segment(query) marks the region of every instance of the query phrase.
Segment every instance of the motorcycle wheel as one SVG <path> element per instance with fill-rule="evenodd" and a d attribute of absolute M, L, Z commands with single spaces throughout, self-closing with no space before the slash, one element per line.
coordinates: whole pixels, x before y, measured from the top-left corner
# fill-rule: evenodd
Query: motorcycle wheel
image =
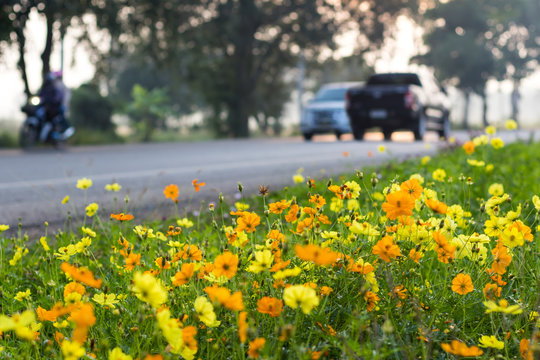
<path fill-rule="evenodd" d="M 34 147 L 35 146 L 39 136 L 37 128 L 35 126 L 27 124 L 23 124 L 23 125 L 20 131 L 19 138 L 19 142 L 20 146 L 24 149 L 30 149 Z"/>

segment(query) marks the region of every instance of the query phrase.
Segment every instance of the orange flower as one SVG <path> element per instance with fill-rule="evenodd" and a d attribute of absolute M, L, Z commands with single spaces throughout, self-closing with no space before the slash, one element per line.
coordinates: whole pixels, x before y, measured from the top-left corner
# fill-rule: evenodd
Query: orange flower
<path fill-rule="evenodd" d="M 414 199 L 418 199 L 421 195 L 423 191 L 422 187 L 417 179 L 409 179 L 401 184 L 400 186 L 400 190 L 405 192 L 412 196 Z"/>
<path fill-rule="evenodd" d="M 409 253 L 409 258 L 414 261 L 414 262 L 419 263 L 419 261 L 422 256 L 422 252 L 415 249 L 411 249 Z"/>
<path fill-rule="evenodd" d="M 193 277 L 195 265 L 192 263 L 185 263 L 183 264 L 182 265 L 181 270 L 174 275 L 171 279 L 174 286 L 178 286 L 186 284 Z"/>
<path fill-rule="evenodd" d="M 468 154 L 472 154 L 474 152 L 475 148 L 474 142 L 472 141 L 466 141 L 462 146 L 462 147 L 465 151 Z"/>
<path fill-rule="evenodd" d="M 364 296 L 364 300 L 366 301 L 366 307 L 368 311 L 373 311 L 371 310 L 375 309 L 377 303 L 380 299 L 375 292 L 367 291 Z"/>
<path fill-rule="evenodd" d="M 87 336 L 89 327 L 95 324 L 96 320 L 94 315 L 93 306 L 87 303 L 83 303 L 80 307 L 73 311 L 68 319 L 69 320 L 74 322 L 76 327 L 72 335 L 72 340 L 77 341 L 81 344 L 85 344 Z"/>
<path fill-rule="evenodd" d="M 512 256 L 508 252 L 507 248 L 503 245 L 501 240 L 499 240 L 496 247 L 491 251 L 493 255 L 493 259 L 492 270 L 496 273 L 501 275 L 506 272 L 506 267 L 510 264 L 512 260 Z"/>
<path fill-rule="evenodd" d="M 197 179 L 195 179 L 192 181 L 192 185 L 193 185 L 196 192 L 198 192 L 200 191 L 200 187 L 203 187 L 207 184 L 204 182 L 199 182 L 199 184 Z"/>
<path fill-rule="evenodd" d="M 372 253 L 379 256 L 383 261 L 388 262 L 392 259 L 402 255 L 401 254 L 399 247 L 393 242 L 393 238 L 387 234 L 384 238 L 380 240 L 372 249 Z"/>
<path fill-rule="evenodd" d="M 444 203 L 438 200 L 434 199 L 427 199 L 425 202 L 426 204 L 429 208 L 437 213 L 442 214 L 446 214 L 448 206 Z"/>
<path fill-rule="evenodd" d="M 171 266 L 169 261 L 168 261 L 162 257 L 158 257 L 157 259 L 156 257 L 155 263 L 159 268 L 163 270 L 164 269 L 170 269 Z"/>
<path fill-rule="evenodd" d="M 236 231 L 245 231 L 246 233 L 250 233 L 255 231 L 256 226 L 260 224 L 260 218 L 257 214 L 250 212 L 244 212 L 237 220 L 237 226 Z"/>
<path fill-rule="evenodd" d="M 36 313 L 40 321 L 52 321 L 52 322 L 56 321 L 58 317 L 62 316 L 68 313 L 72 310 L 72 306 L 66 307 L 64 307 L 62 303 L 56 303 L 51 310 L 47 310 L 43 308 L 40 306 L 36 309 Z"/>
<path fill-rule="evenodd" d="M 464 356 L 469 357 L 478 356 L 483 354 L 482 350 L 475 346 L 468 347 L 467 345 L 457 340 L 452 340 L 451 344 L 446 343 L 442 343 L 441 346 L 444 351 L 448 353 L 460 356 Z"/>
<path fill-rule="evenodd" d="M 311 229 L 313 226 L 313 217 L 308 217 L 302 220 L 297 223 L 296 233 L 299 234 L 303 233 L 306 229 Z"/>
<path fill-rule="evenodd" d="M 230 310 L 237 311 L 243 310 L 244 308 L 241 291 L 236 291 L 235 293 L 231 294 L 230 290 L 227 288 L 214 285 L 205 288 L 204 290 L 209 296 L 212 301 L 216 301 L 226 308 Z"/>
<path fill-rule="evenodd" d="M 256 338 L 256 339 L 252 341 L 249 343 L 248 356 L 251 358 L 258 358 L 259 356 L 259 351 L 265 346 L 266 340 L 263 338 Z"/>
<path fill-rule="evenodd" d="M 283 309 L 283 302 L 279 299 L 265 296 L 257 301 L 257 310 L 258 312 L 270 315 L 272 317 L 278 317 Z"/>
<path fill-rule="evenodd" d="M 84 286 L 76 282 L 69 282 L 64 288 L 63 296 L 66 297 L 70 294 L 74 292 L 81 294 L 79 295 L 83 295 L 85 294 L 85 290 Z"/>
<path fill-rule="evenodd" d="M 528 360 L 532 360 L 534 359 L 533 354 L 533 348 L 531 347 L 530 340 L 526 339 L 522 339 L 520 342 L 519 351 L 523 359 Z"/>
<path fill-rule="evenodd" d="M 183 249 L 176 254 L 175 254 L 173 262 L 175 262 L 181 259 L 185 260 L 189 259 L 193 261 L 201 261 L 202 259 L 202 251 L 195 245 L 186 245 L 188 244 L 184 245 Z"/>
<path fill-rule="evenodd" d="M 387 217 L 391 220 L 393 220 L 402 215 L 406 215 L 408 216 L 412 215 L 412 209 L 414 208 L 415 204 L 414 198 L 408 193 L 402 190 L 386 195 L 386 202 L 382 204 L 382 208 L 385 212 Z"/>
<path fill-rule="evenodd" d="M 124 267 L 126 271 L 131 271 L 136 267 L 134 266 L 140 265 L 141 255 L 142 254 L 131 253 L 126 257 L 125 258 L 125 263 Z"/>
<path fill-rule="evenodd" d="M 238 267 L 238 261 L 239 263 L 238 257 L 230 252 L 226 251 L 224 253 L 217 256 L 214 262 L 214 266 L 213 273 L 218 277 L 223 275 L 230 279 L 236 274 Z"/>
<path fill-rule="evenodd" d="M 238 320 L 238 332 L 239 338 L 241 343 L 245 343 L 247 339 L 248 322 L 247 321 L 247 312 L 243 311 L 239 313 Z"/>
<path fill-rule="evenodd" d="M 321 295 L 326 295 L 324 296 L 328 295 L 333 292 L 333 289 L 331 287 L 325 286 L 321 286 L 319 290 L 320 290 Z"/>
<path fill-rule="evenodd" d="M 197 331 L 196 327 L 192 326 L 187 326 L 182 329 L 182 339 L 185 345 L 190 349 L 194 351 L 198 351 L 198 347 L 197 342 L 195 338 Z"/>
<path fill-rule="evenodd" d="M 163 356 L 159 354 L 153 355 L 148 354 L 148 355 L 145 356 L 144 360 L 163 360 Z"/>
<path fill-rule="evenodd" d="M 279 202 L 271 203 L 267 206 L 269 206 L 269 211 L 272 213 L 276 214 L 280 214 L 290 206 L 290 202 L 289 202 L 286 200 L 280 200 Z"/>
<path fill-rule="evenodd" d="M 345 195 L 343 193 L 343 189 L 341 186 L 335 185 L 331 185 L 327 188 L 332 192 L 333 192 L 338 199 L 344 199 L 345 197 Z"/>
<path fill-rule="evenodd" d="M 110 217 L 119 221 L 128 221 L 134 219 L 134 216 L 130 214 L 118 213 L 120 214 L 113 214 L 111 213 Z"/>
<path fill-rule="evenodd" d="M 403 285 L 398 285 L 394 288 L 393 292 L 395 295 L 396 296 L 401 299 L 405 299 L 407 296 L 406 291 L 407 293 L 407 289 L 405 289 Z"/>
<path fill-rule="evenodd" d="M 71 276 L 75 280 L 80 282 L 86 285 L 96 288 L 100 288 L 102 283 L 102 279 L 95 279 L 91 271 L 85 268 L 78 268 L 73 266 L 66 262 L 61 264 L 61 268 L 63 272 Z"/>
<path fill-rule="evenodd" d="M 483 291 L 485 297 L 489 300 L 493 299 L 497 297 L 500 297 L 501 295 L 502 288 L 497 285 L 498 284 L 492 283 L 487 283 L 484 288 Z"/>
<path fill-rule="evenodd" d="M 339 258 L 340 254 L 336 252 L 334 252 L 329 248 L 323 248 L 313 244 L 310 244 L 303 246 L 296 244 L 295 249 L 296 256 L 302 260 L 307 261 L 312 261 L 316 264 L 322 266 L 334 264 Z"/>
<path fill-rule="evenodd" d="M 321 196 L 317 194 L 316 195 L 312 195 L 309 199 L 309 202 L 315 204 L 318 209 L 319 209 L 324 205 L 326 204 L 326 200 Z"/>
<path fill-rule="evenodd" d="M 295 222 L 298 218 L 299 206 L 296 204 L 295 204 L 291 206 L 287 214 L 286 216 L 285 214 L 285 220 L 290 223 L 291 223 Z"/>
<path fill-rule="evenodd" d="M 467 274 L 463 274 L 459 273 L 452 281 L 452 285 L 451 289 L 456 293 L 462 295 L 464 295 L 473 291 L 474 290 L 474 286 L 473 286 L 471 277 Z"/>
<path fill-rule="evenodd" d="M 174 184 L 169 184 L 171 185 L 166 186 L 164 190 L 164 193 L 165 197 L 174 201 L 176 201 L 179 195 L 179 191 L 178 186 Z"/>

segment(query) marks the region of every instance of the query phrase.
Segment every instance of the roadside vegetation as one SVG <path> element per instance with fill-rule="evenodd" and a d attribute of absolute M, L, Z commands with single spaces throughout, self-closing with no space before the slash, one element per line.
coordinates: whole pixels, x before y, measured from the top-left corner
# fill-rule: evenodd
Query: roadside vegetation
<path fill-rule="evenodd" d="M 129 200 L 120 201 L 114 214 L 103 213 L 89 197 L 85 208 L 70 207 L 69 197 L 57 200 L 84 225 L 75 227 L 68 218 L 64 231 L 30 239 L 21 232 L 9 237 L 0 235 L 0 358 L 129 359 L 285 359 L 387 359 L 449 359 L 461 357 L 520 359 L 534 360 L 539 354 L 539 255 L 540 169 L 540 144 L 517 143 L 506 146 L 490 126 L 484 134 L 438 155 L 363 170 L 322 181 L 308 178 L 301 171 L 292 175 L 297 185 L 271 193 L 262 185 L 259 196 L 244 197 L 240 183 L 238 201 L 230 204 L 221 197 L 201 211 L 186 214 L 178 200 L 178 185 L 172 184 L 164 188 L 164 196 L 177 215 L 154 223 L 130 216 Z M 122 198 L 121 184 L 108 184 L 111 197 Z M 93 183 L 86 177 L 73 186 L 85 192 Z M 194 191 L 206 191 L 204 179 L 194 180 Z M 9 226 L 0 225 L 6 235 Z"/>

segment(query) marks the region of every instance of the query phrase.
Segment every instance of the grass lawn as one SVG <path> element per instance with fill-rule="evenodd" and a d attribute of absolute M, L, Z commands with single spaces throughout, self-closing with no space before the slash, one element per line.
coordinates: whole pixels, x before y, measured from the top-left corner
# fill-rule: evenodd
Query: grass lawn
<path fill-rule="evenodd" d="M 243 197 L 233 204 L 218 201 L 200 213 L 184 217 L 174 183 L 163 190 L 178 215 L 157 223 L 129 216 L 129 202 L 114 214 L 102 213 L 90 198 L 87 208 L 77 210 L 84 219 L 84 226 L 32 239 L 20 233 L 10 238 L 2 235 L 8 226 L 0 225 L 0 358 L 127 359 L 449 359 L 465 356 L 483 359 L 536 359 L 540 353 L 539 283 L 540 265 L 539 219 L 540 197 L 540 144 L 518 143 L 504 146 L 495 136 L 482 136 L 430 159 L 426 157 L 334 177 L 327 182 L 315 181 L 293 174 L 298 184 L 269 194 L 262 188 L 259 197 Z M 82 179 L 75 185 L 83 191 L 92 185 L 91 179 Z M 111 197 L 120 188 L 110 184 Z M 193 183 L 203 193 L 205 184 Z"/>

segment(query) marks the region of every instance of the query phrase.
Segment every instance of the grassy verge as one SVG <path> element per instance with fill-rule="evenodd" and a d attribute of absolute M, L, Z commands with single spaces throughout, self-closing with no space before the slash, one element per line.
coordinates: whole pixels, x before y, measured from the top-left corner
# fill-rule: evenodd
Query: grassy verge
<path fill-rule="evenodd" d="M 443 359 L 461 356 L 484 358 L 533 358 L 538 350 L 540 249 L 538 223 L 540 184 L 540 144 L 514 144 L 502 147 L 502 143 L 481 136 L 465 146 L 435 157 L 388 164 L 379 168 L 336 177 L 325 183 L 295 176 L 300 184 L 268 195 L 263 187 L 259 197 L 243 198 L 231 205 L 221 201 L 185 218 L 177 207 L 177 218 L 152 223 L 130 218 L 129 203 L 112 218 L 99 212 L 98 203 L 76 213 L 85 218 L 83 227 L 54 234 L 44 233 L 42 239 L 29 239 L 22 234 L 9 238 L 0 236 L 1 356 L 32 358 L 104 358 L 115 359 L 196 358 L 207 359 L 286 358 Z M 173 184 L 163 191 L 176 208 L 177 187 Z M 77 186 L 83 191 L 92 183 L 82 179 Z"/>

